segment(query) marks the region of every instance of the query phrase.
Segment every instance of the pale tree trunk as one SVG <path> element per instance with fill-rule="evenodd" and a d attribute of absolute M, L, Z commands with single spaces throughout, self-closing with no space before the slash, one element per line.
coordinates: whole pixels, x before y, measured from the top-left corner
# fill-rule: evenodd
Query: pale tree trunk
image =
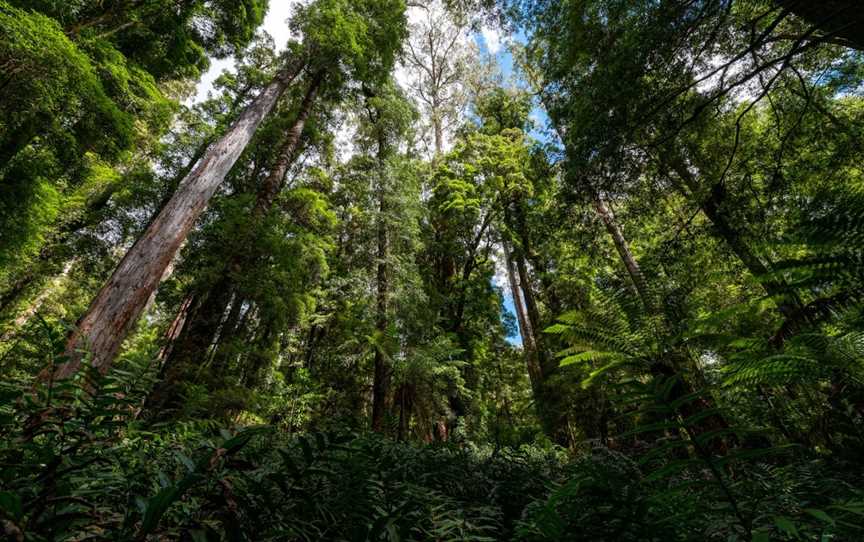
<path fill-rule="evenodd" d="M 198 306 L 191 314 L 188 307 L 182 307 L 180 311 L 190 313 L 182 318 L 181 328 L 173 333 L 173 337 L 166 337 L 171 343 L 164 359 L 163 378 L 155 387 L 148 401 L 148 409 L 158 416 L 168 406 L 169 402 L 176 399 L 175 390 L 177 383 L 189 378 L 196 359 L 205 364 L 210 350 L 214 348 L 214 356 L 221 359 L 225 352 L 219 353 L 219 331 L 223 324 L 221 316 L 227 313 L 230 323 L 235 306 L 238 312 L 244 298 L 231 277 L 239 274 L 246 262 L 235 249 L 227 258 L 220 277 L 209 289 L 200 291 L 196 296 L 199 300 Z M 322 81 L 321 77 L 315 76 L 300 107 L 298 115 L 286 136 L 273 167 L 258 191 L 252 217 L 257 222 L 271 209 L 284 184 L 284 180 L 288 170 L 296 158 L 305 124 L 312 110 L 316 94 Z M 232 294 L 236 294 L 236 299 L 232 304 Z M 227 329 L 227 333 L 232 334 L 235 329 Z"/>
<path fill-rule="evenodd" d="M 542 383 L 542 373 L 537 357 L 537 349 L 526 312 L 516 273 L 511 251 L 507 240 L 502 242 L 508 279 L 516 313 L 523 345 L 529 377 L 535 396 L 539 393 Z"/>
<path fill-rule="evenodd" d="M 524 252 L 516 251 L 513 255 L 513 259 L 517 270 L 529 328 L 528 330 L 533 339 L 534 346 L 536 350 L 538 363 L 543 377 L 548 378 L 555 369 L 550 363 L 549 355 L 543 344 L 543 340 L 540 329 L 541 325 L 539 311 L 533 290 L 526 260 Z"/>
<path fill-rule="evenodd" d="M 443 152 L 443 131 L 442 122 L 440 118 L 439 119 L 436 113 L 433 117 L 432 121 L 434 132 L 435 157 L 441 156 Z"/>
<path fill-rule="evenodd" d="M 196 166 L 182 182 L 173 196 L 143 234 L 124 257 L 68 338 L 66 350 L 67 361 L 55 369 L 53 378 L 66 378 L 78 370 L 85 352 L 90 352 L 91 363 L 102 372 L 107 372 L 122 343 L 137 320 L 172 260 L 211 198 L 252 138 L 255 132 L 300 70 L 299 66 L 280 73 L 261 93 L 228 130 L 205 154 Z M 46 380 L 52 376 L 50 368 L 41 375 Z"/>
<path fill-rule="evenodd" d="M 593 203 L 595 210 L 603 223 L 607 231 L 612 238 L 621 259 L 644 305 L 649 312 L 653 310 L 654 306 L 646 280 L 638 264 L 633 256 L 628 244 L 616 220 L 613 212 L 608 206 L 602 196 L 598 194 L 594 199 Z"/>

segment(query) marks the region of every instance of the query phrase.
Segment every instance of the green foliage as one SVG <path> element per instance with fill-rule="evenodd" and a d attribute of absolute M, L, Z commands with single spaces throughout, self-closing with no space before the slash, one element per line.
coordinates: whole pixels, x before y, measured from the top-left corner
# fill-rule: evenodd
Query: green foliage
<path fill-rule="evenodd" d="M 864 531 L 864 345 L 862 304 L 863 58 L 769 2 L 577 0 L 443 1 L 456 20 L 490 24 L 497 15 L 520 39 L 506 40 L 519 68 L 509 89 L 466 71 L 460 35 L 447 52 L 425 51 L 442 62 L 404 89 L 393 78 L 407 30 L 404 0 L 316 0 L 298 3 L 289 24 L 294 36 L 282 54 L 267 35 L 255 37 L 267 0 L 0 1 L 0 435 L 0 535 L 15 540 L 260 540 L 791 541 L 860 540 Z M 293 65 L 301 70 L 219 187 L 108 376 L 87 369 L 62 382 L 40 381 L 62 358 L 67 333 L 124 253 L 211 144 L 278 73 Z M 461 108 L 470 99 L 449 151 L 423 158 L 415 148 L 423 127 Z M 237 71 L 220 75 L 210 99 L 189 109 L 178 104 L 210 59 L 236 55 Z M 262 190 L 294 134 L 301 138 L 273 201 Z M 290 133 L 313 81 L 321 81 L 301 134 Z M 426 93 L 440 84 L 461 89 L 444 105 Z M 446 31 L 431 25 L 431 48 Z M 524 346 L 513 346 L 517 320 Z M 518 319 L 504 311 L 512 299 Z"/>
<path fill-rule="evenodd" d="M 42 132 L 46 125 L 71 126 L 72 141 L 81 140 L 83 145 L 106 146 L 108 150 L 126 149 L 131 142 L 132 121 L 109 97 L 100 80 L 93 62 L 68 39 L 55 21 L 41 15 L 16 9 L 5 3 L 0 3 L 0 61 L 5 66 L 3 75 L 0 135 L 4 150 L 14 144 L 19 148 L 27 145 L 34 136 Z M 4 165 L 13 155 L 3 155 Z"/>
<path fill-rule="evenodd" d="M 270 540 L 343 539 L 376 540 L 422 539 L 461 540 L 495 540 L 504 535 L 523 506 L 546 490 L 538 476 L 550 476 L 560 470 L 553 455 L 528 450 L 495 456 L 472 453 L 455 448 L 419 449 L 380 438 L 331 433 L 317 433 L 292 437 L 265 427 L 227 430 L 200 423 L 148 428 L 135 420 L 142 396 L 153 382 L 153 370 L 146 365 L 128 365 L 104 378 L 89 370 L 76 379 L 57 383 L 35 397 L 14 385 L 4 384 L 0 458 L 5 467 L 0 482 L 0 513 L 6 533 L 38 539 L 68 540 L 96 534 L 113 540 L 147 536 Z"/>
<path fill-rule="evenodd" d="M 308 48 L 311 62 L 319 69 L 330 69 L 333 76 L 351 78 L 360 81 L 374 82 L 382 80 L 387 76 L 396 59 L 396 55 L 406 34 L 405 5 L 403 0 L 317 0 L 300 8 L 291 21 L 292 30 L 304 37 L 304 46 Z"/>

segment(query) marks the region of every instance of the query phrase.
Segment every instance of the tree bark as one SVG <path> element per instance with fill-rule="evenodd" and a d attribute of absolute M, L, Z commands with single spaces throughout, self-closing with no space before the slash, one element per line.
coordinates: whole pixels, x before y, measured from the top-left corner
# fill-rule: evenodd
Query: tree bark
<path fill-rule="evenodd" d="M 822 31 L 828 36 L 851 48 L 864 51 L 864 7 L 859 0 L 776 0 L 778 4 Z"/>
<path fill-rule="evenodd" d="M 519 326 L 520 335 L 522 339 L 529 379 L 536 398 L 539 394 L 543 379 L 540 365 L 537 358 L 537 350 L 524 304 L 517 278 L 511 250 L 506 240 L 502 242 L 508 279 Z"/>
<path fill-rule="evenodd" d="M 195 301 L 195 295 L 188 295 L 183 300 L 180 307 L 171 324 L 165 334 L 165 342 L 158 353 L 157 358 L 160 365 L 170 356 L 174 343 L 179 337 L 184 327 L 185 322 L 189 314 L 190 309 Z"/>
<path fill-rule="evenodd" d="M 211 198 L 251 139 L 257 129 L 273 108 L 290 83 L 300 73 L 300 66 L 296 65 L 278 74 L 221 138 L 208 151 L 182 183 L 171 199 L 125 256 L 68 338 L 66 349 L 67 361 L 56 368 L 53 378 L 66 378 L 78 371 L 86 350 L 91 353 L 91 363 L 102 373 L 107 372 L 122 343 L 139 317 L 150 297 L 157 287 L 165 271 Z M 49 368 L 42 376 L 46 380 L 52 376 Z"/>
<path fill-rule="evenodd" d="M 386 199 L 384 186 L 379 186 L 378 193 L 379 215 L 377 221 L 377 259 L 376 330 L 382 339 L 386 333 L 388 326 L 388 302 L 389 289 L 387 260 L 388 256 L 388 239 L 385 215 L 387 211 Z M 372 430 L 378 432 L 383 432 L 384 428 L 383 423 L 387 407 L 387 396 L 389 385 L 390 372 L 387 361 L 380 345 L 375 349 L 374 368 L 372 418 Z"/>
<path fill-rule="evenodd" d="M 651 312 L 655 309 L 646 280 L 640 269 L 618 224 L 612 211 L 608 206 L 602 196 L 598 194 L 593 201 L 594 208 L 612 238 L 621 259 L 646 309 Z"/>

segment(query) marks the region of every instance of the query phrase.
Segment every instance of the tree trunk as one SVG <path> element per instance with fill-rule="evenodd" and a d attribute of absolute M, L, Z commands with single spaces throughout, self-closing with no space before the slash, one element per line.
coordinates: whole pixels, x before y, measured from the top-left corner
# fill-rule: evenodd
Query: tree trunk
<path fill-rule="evenodd" d="M 433 116 L 432 122 L 433 126 L 434 134 L 435 156 L 438 157 L 443 153 L 443 129 L 441 120 L 437 116 Z"/>
<path fill-rule="evenodd" d="M 305 125 L 312 111 L 318 90 L 323 82 L 323 73 L 318 72 L 313 78 L 301 104 L 297 118 L 287 134 L 276 161 L 267 178 L 259 190 L 253 215 L 259 218 L 268 212 L 272 207 L 278 195 L 282 190 L 287 172 L 296 157 Z"/>
<path fill-rule="evenodd" d="M 209 349 L 218 330 L 225 317 L 232 295 L 227 277 L 223 277 L 206 293 L 194 295 L 199 300 L 196 307 L 182 306 L 175 321 L 180 318 L 185 321 L 181 331 L 174 330 L 177 339 L 167 347 L 159 380 L 147 398 L 145 408 L 153 418 L 164 419 L 168 412 L 181 406 L 181 384 L 194 380 L 195 372 L 207 358 Z M 186 311 L 186 317 L 181 316 Z"/>
<path fill-rule="evenodd" d="M 517 279 L 511 251 L 508 243 L 505 239 L 502 243 L 505 259 L 505 264 L 518 322 L 520 334 L 522 339 L 528 373 L 532 389 L 536 398 L 538 397 L 542 386 L 542 371 L 536 355 L 537 351 L 533 336 L 524 305 Z"/>
<path fill-rule="evenodd" d="M 382 173 L 378 190 L 377 247 L 377 289 L 376 312 L 376 330 L 379 336 L 379 340 L 383 340 L 388 328 L 388 302 L 389 288 L 387 259 L 388 261 L 388 240 L 386 220 L 387 207 L 384 176 Z M 389 385 L 390 370 L 381 345 L 375 349 L 374 368 L 372 418 L 372 431 L 383 432 L 383 422 L 387 407 L 387 397 Z"/>
<path fill-rule="evenodd" d="M 410 422 L 413 409 L 414 387 L 408 384 L 402 384 L 397 393 L 399 408 L 399 419 L 397 433 L 397 440 L 402 441 L 407 440 L 410 429 Z"/>
<path fill-rule="evenodd" d="M 122 343 L 142 312 L 148 300 L 157 287 L 165 271 L 211 198 L 251 139 L 258 127 L 299 72 L 301 67 L 295 66 L 282 72 L 269 84 L 216 144 L 210 148 L 199 163 L 184 180 L 169 202 L 125 256 L 70 335 L 66 347 L 67 362 L 59 366 L 54 373 L 54 378 L 66 378 L 78 370 L 86 351 L 91 352 L 91 363 L 103 373 L 107 372 Z M 51 377 L 50 369 L 42 374 L 45 380 Z"/>
<path fill-rule="evenodd" d="M 822 31 L 833 40 L 860 51 L 864 51 L 864 7 L 859 0 L 776 0 L 778 4 Z"/>
<path fill-rule="evenodd" d="M 187 295 L 184 299 L 170 326 L 166 331 L 164 339 L 165 342 L 158 353 L 157 358 L 160 365 L 169 357 L 173 348 L 175 342 L 179 337 L 183 329 L 191 307 L 195 300 L 195 295 Z"/>
<path fill-rule="evenodd" d="M 546 271 L 547 267 L 541 256 L 534 250 L 528 230 L 528 226 L 522 201 L 518 201 L 514 208 L 515 222 L 515 228 L 519 237 L 521 252 L 521 256 L 531 262 L 531 264 L 537 275 L 543 290 L 542 294 L 547 306 L 554 316 L 561 313 L 561 303 L 554 291 L 554 285 L 548 276 Z M 540 324 L 539 319 L 534 323 L 536 329 L 539 329 Z"/>
<path fill-rule="evenodd" d="M 217 378 L 224 376 L 229 367 L 231 359 L 236 351 L 232 346 L 242 323 L 241 316 L 243 306 L 245 301 L 240 291 L 237 291 L 233 300 L 227 317 L 221 328 L 218 338 L 214 340 L 214 351 L 212 357 L 211 373 Z"/>
<path fill-rule="evenodd" d="M 794 311 L 796 304 L 796 299 L 790 299 L 790 292 L 781 281 L 765 279 L 769 276 L 770 269 L 748 246 L 740 229 L 733 225 L 728 218 L 723 206 L 726 196 L 726 192 L 723 186 L 717 183 L 712 186 L 707 196 L 701 197 L 701 186 L 682 159 L 673 159 L 670 165 L 684 185 L 677 188 L 686 197 L 699 199 L 700 209 L 711 222 L 716 232 L 726 243 L 732 251 L 753 276 L 759 280 L 766 293 L 778 300 L 778 310 L 785 316 Z"/>
<path fill-rule="evenodd" d="M 598 215 L 612 238 L 621 259 L 624 264 L 631 279 L 645 307 L 649 312 L 653 312 L 655 307 L 646 281 L 637 262 L 630 251 L 628 243 L 615 219 L 613 212 L 607 205 L 602 196 L 598 194 L 595 198 L 593 204 Z"/>
<path fill-rule="evenodd" d="M 536 301 L 525 257 L 523 251 L 516 251 L 513 256 L 519 278 L 519 282 L 526 311 L 527 319 L 529 326 L 529 332 L 533 338 L 533 342 L 536 349 L 539 366 L 544 379 L 548 377 L 553 372 L 554 368 L 550 366 L 550 357 L 543 345 L 543 338 L 541 332 L 541 324 L 539 310 Z"/>
<path fill-rule="evenodd" d="M 75 38 L 83 31 L 87 29 L 105 24 L 119 19 L 121 15 L 130 13 L 130 12 L 143 6 L 146 0 L 134 0 L 122 2 L 126 4 L 122 10 L 116 8 L 111 8 L 104 12 L 77 23 L 65 29 L 64 33 L 71 39 Z"/>

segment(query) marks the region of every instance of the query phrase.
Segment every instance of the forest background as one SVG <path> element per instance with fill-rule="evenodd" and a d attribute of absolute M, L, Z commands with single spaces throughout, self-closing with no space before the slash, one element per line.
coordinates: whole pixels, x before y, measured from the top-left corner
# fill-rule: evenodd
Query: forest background
<path fill-rule="evenodd" d="M 861 459 L 864 455 L 864 191 L 864 10 L 854 0 L 429 0 L 103 0 L 0 0 L 0 533 L 12 540 L 853 540 L 864 537 Z"/>

